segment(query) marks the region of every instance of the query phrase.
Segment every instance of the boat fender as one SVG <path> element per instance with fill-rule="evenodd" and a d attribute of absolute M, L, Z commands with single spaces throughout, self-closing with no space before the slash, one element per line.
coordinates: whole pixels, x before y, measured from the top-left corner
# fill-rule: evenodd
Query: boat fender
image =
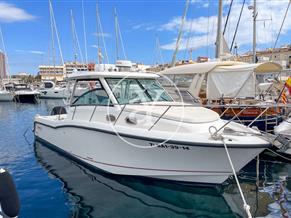
<path fill-rule="evenodd" d="M 20 209 L 20 204 L 19 199 L 14 182 L 13 181 L 12 177 L 8 171 L 3 169 L 0 169 L 0 202 L 2 213 L 3 214 L 9 217 L 17 217 L 19 213 Z"/>
<path fill-rule="evenodd" d="M 67 114 L 67 112 L 65 108 L 66 107 L 61 106 L 57 106 L 53 108 L 51 112 L 51 115 L 54 115 Z"/>

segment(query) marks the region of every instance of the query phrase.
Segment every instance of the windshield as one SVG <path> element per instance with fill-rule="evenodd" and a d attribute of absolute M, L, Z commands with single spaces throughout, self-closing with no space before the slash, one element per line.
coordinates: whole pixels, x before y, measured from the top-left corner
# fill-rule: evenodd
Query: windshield
<path fill-rule="evenodd" d="M 130 104 L 147 102 L 168 101 L 173 101 L 166 91 L 160 85 L 157 80 L 151 79 L 139 79 L 127 78 L 123 79 L 119 78 L 111 78 L 106 80 L 107 81 L 119 104 Z"/>

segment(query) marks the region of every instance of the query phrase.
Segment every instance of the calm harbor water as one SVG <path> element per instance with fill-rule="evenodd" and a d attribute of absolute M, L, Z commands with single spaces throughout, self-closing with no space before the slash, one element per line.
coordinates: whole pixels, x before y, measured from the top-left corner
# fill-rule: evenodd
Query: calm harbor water
<path fill-rule="evenodd" d="M 21 212 L 20 216 L 29 218 L 38 217 L 48 218 L 57 217 L 123 217 L 127 218 L 146 217 L 244 217 L 242 203 L 236 184 L 231 180 L 223 186 L 205 187 L 189 184 L 185 184 L 138 178 L 117 176 L 90 170 L 50 149 L 39 142 L 34 143 L 32 130 L 33 126 L 33 117 L 37 114 L 48 114 L 54 105 L 59 105 L 63 101 L 43 100 L 38 105 L 7 103 L 0 102 L 0 166 L 9 170 L 14 178 L 21 201 Z M 254 217 L 283 217 L 283 213 L 291 218 L 291 164 L 260 160 L 260 179 L 256 181 L 256 162 L 254 161 L 244 168 L 240 176 L 241 184 L 247 201 L 250 206 Z"/>

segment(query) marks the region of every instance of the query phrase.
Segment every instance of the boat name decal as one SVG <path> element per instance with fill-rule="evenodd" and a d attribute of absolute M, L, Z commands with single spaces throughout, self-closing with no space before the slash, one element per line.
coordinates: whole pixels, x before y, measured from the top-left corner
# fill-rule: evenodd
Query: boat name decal
<path fill-rule="evenodd" d="M 150 142 L 149 145 L 152 147 L 156 147 L 165 149 L 182 150 L 190 150 L 190 147 L 189 146 L 177 145 L 167 144 L 161 143 L 163 144 L 158 143 L 154 143 Z"/>

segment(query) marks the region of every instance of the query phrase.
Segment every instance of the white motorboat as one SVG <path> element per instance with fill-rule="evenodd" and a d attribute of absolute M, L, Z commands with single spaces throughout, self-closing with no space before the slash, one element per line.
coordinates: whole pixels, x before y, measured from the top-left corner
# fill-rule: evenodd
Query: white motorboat
<path fill-rule="evenodd" d="M 60 99 L 65 98 L 66 98 L 66 87 L 62 87 L 56 86 L 56 84 L 54 82 L 50 81 L 44 81 L 40 89 L 39 90 L 40 94 L 40 98 Z"/>
<path fill-rule="evenodd" d="M 257 131 L 236 123 L 222 120 L 216 112 L 203 107 L 175 102 L 173 100 L 157 81 L 158 75 L 149 73 L 123 72 L 84 72 L 71 74 L 69 80 L 75 81 L 75 88 L 79 82 L 87 82 L 91 89 L 76 99 L 72 97 L 66 113 L 62 110 L 56 110 L 49 116 L 36 115 L 34 123 L 34 128 L 36 139 L 54 147 L 61 152 L 86 164 L 110 173 L 122 175 L 139 176 L 170 180 L 216 184 L 223 183 L 229 176 L 233 174 L 226 153 L 225 144 L 233 161 L 236 173 L 266 148 L 270 146 L 268 142 L 257 136 Z"/>
<path fill-rule="evenodd" d="M 286 146 L 286 150 L 284 152 L 287 154 L 291 155 L 291 118 L 288 118 L 280 123 L 279 125 L 274 128 L 274 131 L 275 135 L 279 136 L 278 140 L 283 144 Z"/>
<path fill-rule="evenodd" d="M 33 90 L 26 84 L 15 84 L 13 85 L 14 93 L 14 101 L 20 103 L 37 103 L 40 94 L 37 90 Z"/>
<path fill-rule="evenodd" d="M 3 101 L 13 101 L 13 97 L 14 97 L 13 93 L 8 91 L 4 89 L 5 90 L 0 90 L 0 102 Z"/>

